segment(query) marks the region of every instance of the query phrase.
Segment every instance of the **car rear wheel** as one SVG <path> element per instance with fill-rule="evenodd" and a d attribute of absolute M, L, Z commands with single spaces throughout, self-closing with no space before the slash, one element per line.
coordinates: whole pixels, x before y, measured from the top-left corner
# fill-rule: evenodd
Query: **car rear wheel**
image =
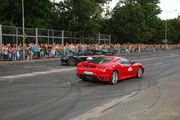
<path fill-rule="evenodd" d="M 75 66 L 77 62 L 75 58 L 69 58 L 67 62 L 69 66 Z"/>
<path fill-rule="evenodd" d="M 118 75 L 118 72 L 117 71 L 113 71 L 110 77 L 110 83 L 114 85 L 118 82 L 118 77 L 119 79 Z"/>
<path fill-rule="evenodd" d="M 143 74 L 143 70 L 140 66 L 137 71 L 137 77 L 140 78 L 141 78 Z"/>

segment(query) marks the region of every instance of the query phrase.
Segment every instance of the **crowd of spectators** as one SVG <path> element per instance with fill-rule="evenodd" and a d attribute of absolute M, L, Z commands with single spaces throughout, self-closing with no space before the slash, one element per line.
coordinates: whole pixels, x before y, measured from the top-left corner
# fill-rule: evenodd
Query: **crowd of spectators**
<path fill-rule="evenodd" d="M 170 50 L 180 50 L 180 44 L 171 45 L 163 44 L 164 45 L 158 44 L 129 44 L 131 43 L 123 44 L 70 44 L 66 43 L 65 45 L 61 44 L 37 44 L 32 43 L 24 45 L 20 44 L 19 45 L 13 44 L 9 44 L 3 45 L 5 44 L 0 45 L 0 60 L 10 60 L 14 61 L 19 60 L 23 60 L 24 57 L 23 56 L 25 52 L 25 58 L 26 60 L 41 59 L 49 58 L 60 57 L 69 54 L 77 53 L 83 50 L 88 48 L 93 49 L 97 49 L 109 52 L 116 54 L 127 54 L 132 53 L 151 52 L 161 51 Z"/>

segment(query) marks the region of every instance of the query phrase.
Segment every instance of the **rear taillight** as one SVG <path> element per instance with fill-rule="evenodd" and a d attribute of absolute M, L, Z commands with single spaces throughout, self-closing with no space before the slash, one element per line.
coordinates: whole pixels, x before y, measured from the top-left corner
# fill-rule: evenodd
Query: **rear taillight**
<path fill-rule="evenodd" d="M 105 69 L 105 66 L 103 66 L 99 65 L 98 68 L 101 69 Z"/>

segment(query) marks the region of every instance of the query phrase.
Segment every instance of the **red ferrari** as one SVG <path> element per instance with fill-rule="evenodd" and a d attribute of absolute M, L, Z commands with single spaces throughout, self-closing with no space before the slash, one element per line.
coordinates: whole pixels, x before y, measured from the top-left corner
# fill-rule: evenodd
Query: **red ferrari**
<path fill-rule="evenodd" d="M 123 57 L 115 56 L 101 56 L 103 57 L 99 57 L 92 60 L 81 62 L 77 64 L 77 75 L 80 79 L 85 80 L 93 80 L 106 81 L 112 83 L 110 84 L 115 84 L 120 80 L 129 78 L 134 77 L 138 77 L 138 78 L 142 77 L 142 76 L 144 72 L 144 67 L 142 64 L 135 62 L 133 62 Z"/>

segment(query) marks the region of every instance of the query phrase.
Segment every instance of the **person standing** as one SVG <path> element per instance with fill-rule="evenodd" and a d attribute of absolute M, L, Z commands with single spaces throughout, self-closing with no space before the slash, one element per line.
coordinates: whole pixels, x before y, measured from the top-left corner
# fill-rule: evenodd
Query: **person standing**
<path fill-rule="evenodd" d="M 104 50 L 104 45 L 102 43 L 100 46 L 100 50 L 104 51 L 102 50 Z"/>
<path fill-rule="evenodd" d="M 40 46 L 40 57 L 41 59 L 44 58 L 45 54 L 45 47 L 42 43 Z"/>
<path fill-rule="evenodd" d="M 3 52 L 3 48 L 4 47 L 0 46 L 0 60 L 4 59 L 3 58 L 4 50 Z"/>
<path fill-rule="evenodd" d="M 109 49 L 110 51 L 110 53 L 115 54 L 115 49 L 113 45 L 110 45 Z"/>
<path fill-rule="evenodd" d="M 38 55 L 38 47 L 36 43 L 33 47 L 34 57 L 34 59 L 37 59 Z"/>
<path fill-rule="evenodd" d="M 12 49 L 10 45 L 8 48 L 8 60 L 12 59 Z"/>
<path fill-rule="evenodd" d="M 8 46 L 6 46 L 8 45 L 4 46 L 3 51 L 4 49 L 4 60 L 8 60 Z"/>
<path fill-rule="evenodd" d="M 16 47 L 17 46 L 13 45 L 12 50 L 12 61 L 15 61 L 16 60 L 16 56 L 17 50 L 16 52 Z"/>

